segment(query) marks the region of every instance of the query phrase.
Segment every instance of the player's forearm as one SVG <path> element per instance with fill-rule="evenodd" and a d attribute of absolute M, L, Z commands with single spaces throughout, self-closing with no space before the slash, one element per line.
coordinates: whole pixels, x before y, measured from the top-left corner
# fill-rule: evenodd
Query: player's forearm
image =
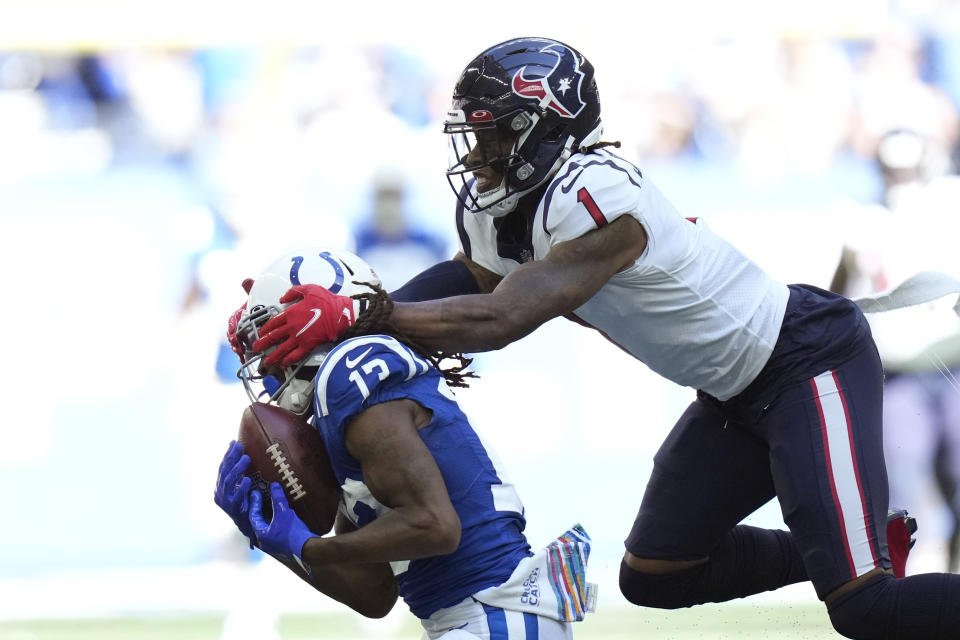
<path fill-rule="evenodd" d="M 398 594 L 397 583 L 388 563 L 344 563 L 312 566 L 312 577 L 304 576 L 303 569 L 294 563 L 284 563 L 284 565 L 317 590 L 331 598 L 370 618 L 382 618 L 394 607 Z"/>
<path fill-rule="evenodd" d="M 525 336 L 550 319 L 569 313 L 588 301 L 617 272 L 630 267 L 645 249 L 647 240 L 643 227 L 632 216 L 623 216 L 601 229 L 555 246 L 546 258 L 521 265 L 504 277 L 490 294 L 457 296 L 429 302 L 395 305 L 391 321 L 403 334 L 424 347 L 452 352 L 475 352 L 499 349 Z"/>
<path fill-rule="evenodd" d="M 355 531 L 342 535 L 308 539 L 303 548 L 301 557 L 312 567 L 339 563 L 400 561 L 449 554 L 456 550 L 460 539 L 460 523 L 455 513 L 436 517 L 430 514 L 404 514 L 402 509 L 395 509 Z"/>
<path fill-rule="evenodd" d="M 525 336 L 550 319 L 569 313 L 585 303 L 617 272 L 629 266 L 643 251 L 646 241 L 645 233 L 639 223 L 629 216 L 624 216 L 600 231 L 588 233 L 584 237 L 556 245 L 545 259 L 523 264 L 504 277 L 490 294 L 459 296 L 419 303 L 396 303 L 391 318 L 391 323 L 410 339 L 425 347 L 452 352 L 479 352 L 499 349 Z"/>
<path fill-rule="evenodd" d="M 529 334 L 546 321 L 570 311 L 586 300 L 596 289 L 585 291 L 578 283 L 583 280 L 572 266 L 537 263 L 529 263 L 517 269 L 504 279 L 492 293 L 451 297 L 446 299 L 410 304 L 396 304 L 390 321 L 410 339 L 425 347 L 453 352 L 479 352 L 499 349 Z"/>
<path fill-rule="evenodd" d="M 576 305 L 550 300 L 538 295 L 538 289 L 533 284 L 522 302 L 498 294 L 462 296 L 426 303 L 395 305 L 391 321 L 406 337 L 427 348 L 466 353 L 498 350 L 526 336 L 551 319 L 571 311 Z"/>
<path fill-rule="evenodd" d="M 390 321 L 406 337 L 427 348 L 452 352 L 479 352 L 499 349 L 529 333 L 534 327 L 524 331 L 522 327 L 512 325 L 489 295 L 469 295 L 413 304 L 396 303 Z"/>

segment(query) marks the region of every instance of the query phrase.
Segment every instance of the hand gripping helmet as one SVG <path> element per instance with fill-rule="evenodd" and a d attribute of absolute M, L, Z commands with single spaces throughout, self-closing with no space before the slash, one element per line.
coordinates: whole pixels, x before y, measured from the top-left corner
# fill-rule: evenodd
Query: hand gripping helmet
<path fill-rule="evenodd" d="M 466 208 L 499 217 L 513 211 L 519 198 L 546 182 L 575 151 L 598 142 L 602 131 L 599 98 L 592 65 L 576 49 L 555 40 L 539 38 L 519 38 L 504 42 L 484 51 L 467 65 L 455 86 L 452 105 L 444 125 L 448 138 L 450 155 L 447 176 L 452 188 Z M 499 185 L 481 192 L 471 174 L 482 167 L 490 167 L 503 177 Z M 485 136 L 511 140 L 511 144 L 494 155 L 474 151 L 479 141 L 483 150 Z"/>
<path fill-rule="evenodd" d="M 257 276 L 249 293 L 246 307 L 243 311 L 237 325 L 237 335 L 245 349 L 244 361 L 238 373 L 251 400 L 256 402 L 265 394 L 282 408 L 303 415 L 310 407 L 313 394 L 313 378 L 333 344 L 322 345 L 294 366 L 279 370 L 263 371 L 261 360 L 276 347 L 257 353 L 252 346 L 259 338 L 259 329 L 271 318 L 283 311 L 288 305 L 279 303 L 280 298 L 293 286 L 307 284 L 319 285 L 334 293 L 349 297 L 372 290 L 363 283 L 381 284 L 380 279 L 370 266 L 354 254 L 344 251 L 332 251 L 321 249 L 305 249 L 284 254 Z M 260 382 L 264 391 L 259 391 L 253 384 Z"/>

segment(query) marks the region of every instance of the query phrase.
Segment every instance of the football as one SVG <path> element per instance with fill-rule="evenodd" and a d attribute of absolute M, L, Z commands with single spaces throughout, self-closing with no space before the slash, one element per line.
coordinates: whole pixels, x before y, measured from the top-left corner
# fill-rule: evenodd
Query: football
<path fill-rule="evenodd" d="M 329 532 L 333 525 L 339 503 L 339 489 L 320 433 L 302 418 L 278 406 L 254 402 L 244 410 L 241 419 L 238 439 L 251 461 L 246 473 L 253 481 L 253 489 L 259 489 L 266 498 L 263 502 L 264 517 L 269 522 L 272 516 L 272 509 L 269 497 L 269 483 L 278 482 L 282 485 L 290 505 L 314 534 L 323 535 Z"/>

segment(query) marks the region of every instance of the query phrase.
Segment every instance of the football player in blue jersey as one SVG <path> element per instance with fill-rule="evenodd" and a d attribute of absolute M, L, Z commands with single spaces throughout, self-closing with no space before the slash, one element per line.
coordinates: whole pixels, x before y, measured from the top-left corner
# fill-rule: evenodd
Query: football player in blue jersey
<path fill-rule="evenodd" d="M 333 536 L 321 537 L 311 531 L 290 507 L 279 483 L 270 487 L 272 519 L 264 518 L 263 498 L 243 475 L 250 461 L 239 443 L 232 442 L 220 467 L 215 499 L 256 546 L 278 559 L 320 591 L 369 617 L 384 616 L 400 595 L 424 626 L 426 639 L 482 638 L 492 640 L 556 640 L 572 638 L 571 624 L 591 608 L 592 588 L 584 580 L 590 540 L 578 525 L 534 555 L 524 535 L 525 522 L 522 502 L 497 460 L 460 409 L 449 386 L 464 386 L 469 360 L 455 354 L 456 363 L 440 368 L 445 355 L 424 353 L 394 336 L 367 334 L 366 327 L 378 325 L 390 306 L 376 274 L 354 254 L 313 249 L 282 256 L 255 279 L 236 325 L 236 338 L 244 349 L 241 377 L 253 401 L 267 393 L 271 402 L 308 418 L 321 435 L 342 494 Z M 263 325 L 285 308 L 279 299 L 291 287 L 311 284 L 351 297 L 358 303 L 357 322 L 348 329 L 349 340 L 319 346 L 290 366 L 265 366 L 263 353 L 252 347 Z"/>
<path fill-rule="evenodd" d="M 470 352 L 498 349 L 528 334 L 551 318 L 565 315 L 595 329 L 666 378 L 698 392 L 658 452 L 621 564 L 620 587 L 627 600 L 640 605 L 668 608 L 723 601 L 810 579 L 839 634 L 859 638 L 960 638 L 960 576 L 940 573 L 902 577 L 910 539 L 910 520 L 901 512 L 888 517 L 888 489 L 881 434 L 882 369 L 865 317 L 851 300 L 809 286 L 780 284 L 700 220 L 685 218 L 637 167 L 613 153 L 601 139 L 600 104 L 592 64 L 571 46 L 551 39 L 517 38 L 488 48 L 467 65 L 457 83 L 445 125 L 452 153 L 447 175 L 457 197 L 456 222 L 462 249 L 455 259 L 435 265 L 399 290 L 383 323 L 428 349 Z M 281 299 L 290 306 L 263 326 L 255 349 L 275 348 L 267 362 L 289 362 L 338 337 L 355 316 L 355 301 L 318 286 L 293 289 Z M 742 519 L 776 496 L 790 532 L 742 526 Z M 309 326 L 314 309 L 323 309 L 323 317 Z"/>

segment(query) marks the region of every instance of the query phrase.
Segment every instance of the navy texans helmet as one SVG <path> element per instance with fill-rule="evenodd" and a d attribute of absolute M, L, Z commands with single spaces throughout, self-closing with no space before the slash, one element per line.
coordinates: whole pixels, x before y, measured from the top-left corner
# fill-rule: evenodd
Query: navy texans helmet
<path fill-rule="evenodd" d="M 452 188 L 466 208 L 499 217 L 514 210 L 520 197 L 546 182 L 574 152 L 598 142 L 602 131 L 599 97 L 592 64 L 574 48 L 555 40 L 542 38 L 517 38 L 498 44 L 481 53 L 466 66 L 454 89 L 452 106 L 443 125 L 448 137 L 450 156 L 447 176 Z"/>

